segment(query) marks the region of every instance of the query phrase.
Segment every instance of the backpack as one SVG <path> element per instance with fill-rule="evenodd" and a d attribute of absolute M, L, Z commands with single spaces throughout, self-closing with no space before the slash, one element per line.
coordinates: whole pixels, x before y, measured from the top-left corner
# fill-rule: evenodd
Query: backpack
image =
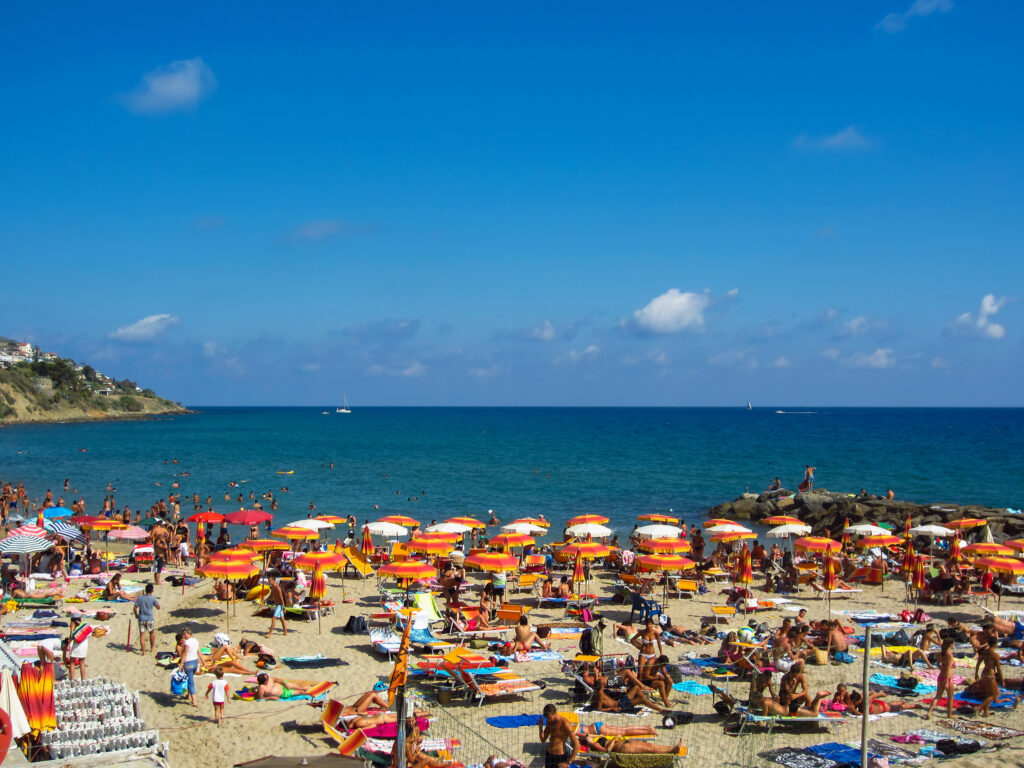
<path fill-rule="evenodd" d="M 581 622 L 587 623 L 592 622 L 595 618 L 595 614 L 591 609 L 587 608 L 582 608 L 579 612 L 578 617 Z"/>
<path fill-rule="evenodd" d="M 354 633 L 361 633 L 367 631 L 367 623 L 365 617 L 357 615 L 350 615 L 346 624 L 343 628 L 343 632 Z"/>
<path fill-rule="evenodd" d="M 579 645 L 581 655 L 590 656 L 595 655 L 595 647 L 593 637 L 593 631 L 590 627 L 583 631 L 580 638 Z"/>

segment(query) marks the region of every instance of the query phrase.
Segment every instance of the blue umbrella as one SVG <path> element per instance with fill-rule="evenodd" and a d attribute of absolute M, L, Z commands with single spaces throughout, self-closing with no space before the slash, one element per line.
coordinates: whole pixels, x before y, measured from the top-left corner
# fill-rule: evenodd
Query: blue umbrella
<path fill-rule="evenodd" d="M 45 508 L 42 512 L 44 519 L 73 516 L 74 512 L 66 507 L 60 506 Z"/>
<path fill-rule="evenodd" d="M 62 521 L 56 520 L 44 520 L 44 528 L 48 531 L 67 540 L 77 541 L 85 544 L 87 541 L 85 534 L 77 528 Z"/>

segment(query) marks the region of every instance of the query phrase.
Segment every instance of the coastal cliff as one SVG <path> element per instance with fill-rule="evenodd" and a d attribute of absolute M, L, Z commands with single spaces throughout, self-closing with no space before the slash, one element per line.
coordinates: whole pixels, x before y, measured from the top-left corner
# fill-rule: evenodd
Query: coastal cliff
<path fill-rule="evenodd" d="M 150 390 L 141 388 L 129 381 L 99 380 L 90 366 L 77 366 L 73 361 L 59 359 L 55 361 L 24 363 L 0 370 L 0 425 L 31 423 L 116 420 L 148 418 L 157 415 L 190 413 L 184 406 L 158 396 Z"/>
<path fill-rule="evenodd" d="M 866 522 L 875 524 L 889 523 L 897 533 L 902 533 L 908 514 L 913 525 L 934 524 L 942 525 L 946 522 L 966 517 L 985 519 L 993 535 L 1011 539 L 1024 535 L 1024 515 L 1012 515 L 1006 510 L 973 505 L 962 505 L 942 503 L 918 504 L 904 500 L 856 496 L 822 490 L 810 493 L 746 494 L 732 501 L 710 508 L 709 517 L 759 522 L 772 515 L 788 515 L 798 518 L 813 529 L 813 534 L 840 538 L 847 520 L 851 526 Z"/>

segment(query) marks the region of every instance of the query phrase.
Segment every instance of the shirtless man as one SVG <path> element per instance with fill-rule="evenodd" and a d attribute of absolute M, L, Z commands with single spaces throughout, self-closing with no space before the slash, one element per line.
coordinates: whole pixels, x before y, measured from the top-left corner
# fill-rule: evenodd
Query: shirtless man
<path fill-rule="evenodd" d="M 937 701 L 944 696 L 947 700 L 946 709 L 947 717 L 952 719 L 953 713 L 954 686 L 953 677 L 954 658 L 952 650 L 954 643 L 953 638 L 945 638 L 942 643 L 938 661 L 939 673 L 937 680 L 937 690 L 933 697 L 924 719 L 929 719 Z"/>
<path fill-rule="evenodd" d="M 558 714 L 557 709 L 554 704 L 548 703 L 543 710 L 543 717 L 546 722 L 540 733 L 541 741 L 547 744 L 545 754 L 545 768 L 568 768 L 573 755 L 578 754 L 580 747 L 580 742 L 573 728 L 565 718 Z M 566 753 L 566 743 L 571 743 L 571 752 Z"/>
<path fill-rule="evenodd" d="M 673 681 L 666 668 L 669 663 L 669 657 L 661 654 L 652 664 L 648 664 L 640 669 L 640 679 L 644 684 L 659 693 L 666 707 L 670 706 L 670 693 L 672 689 Z"/>
<path fill-rule="evenodd" d="M 805 664 L 804 659 L 797 659 L 793 664 L 789 671 L 784 674 L 780 681 L 780 703 L 788 706 L 792 709 L 794 705 L 805 704 L 813 708 L 804 672 Z"/>
<path fill-rule="evenodd" d="M 269 630 L 266 636 L 270 637 L 278 620 L 280 621 L 283 634 L 287 636 L 288 632 L 285 622 L 284 613 L 284 609 L 286 605 L 286 599 L 281 587 L 273 575 L 268 574 L 268 585 L 270 589 L 268 600 L 272 608 L 272 616 Z"/>
<path fill-rule="evenodd" d="M 514 651 L 528 652 L 533 648 L 534 642 L 544 650 L 550 650 L 550 645 L 541 640 L 535 631 L 531 630 L 528 619 L 526 615 L 521 615 L 519 621 L 518 626 L 515 628 Z"/>
<path fill-rule="evenodd" d="M 837 621 L 828 623 L 827 634 L 824 645 L 830 657 L 836 653 L 847 652 L 849 648 L 849 643 L 847 639 L 847 635 L 843 631 L 841 622 Z"/>
<path fill-rule="evenodd" d="M 986 622 L 986 627 L 989 623 L 998 635 L 1006 636 L 1009 641 L 1007 644 L 1013 647 L 1020 647 L 1024 641 L 1024 622 L 1018 621 L 1010 621 L 996 616 L 992 616 L 989 622 Z"/>
<path fill-rule="evenodd" d="M 258 685 L 255 698 L 266 700 L 276 700 L 290 697 L 294 695 L 304 695 L 313 686 L 281 678 L 272 677 L 265 673 L 260 673 L 256 679 Z"/>
<path fill-rule="evenodd" d="M 666 745 L 645 741 L 632 741 L 610 738 L 603 736 L 592 737 L 584 736 L 580 742 L 591 751 L 603 753 L 642 754 L 685 754 L 685 747 L 681 739 L 676 745 Z"/>

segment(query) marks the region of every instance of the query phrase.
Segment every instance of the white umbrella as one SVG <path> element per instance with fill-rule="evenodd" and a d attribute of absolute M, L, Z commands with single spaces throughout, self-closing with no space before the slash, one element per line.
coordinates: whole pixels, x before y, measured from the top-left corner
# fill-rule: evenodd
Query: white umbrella
<path fill-rule="evenodd" d="M 15 536 L 10 536 L 0 541 L 0 551 L 4 554 L 28 554 L 48 550 L 54 546 L 54 542 L 48 539 L 27 535 L 17 535 Z"/>
<path fill-rule="evenodd" d="M 863 523 L 850 526 L 844 528 L 844 533 L 848 533 L 858 535 L 888 535 L 892 533 L 890 530 L 868 523 Z"/>
<path fill-rule="evenodd" d="M 566 528 L 566 532 L 571 535 L 578 537 L 584 537 L 590 535 L 596 537 L 606 537 L 612 535 L 612 530 L 606 526 L 590 523 L 583 523 Z"/>
<path fill-rule="evenodd" d="M 377 521 L 366 524 L 365 528 L 372 534 L 387 537 L 400 537 L 408 534 L 408 530 L 404 527 L 397 524 Z"/>
<path fill-rule="evenodd" d="M 679 527 L 662 524 L 653 524 L 640 527 L 634 531 L 634 535 L 644 538 L 670 538 L 679 537 L 682 529 Z"/>
<path fill-rule="evenodd" d="M 521 533 L 531 535 L 546 535 L 549 529 L 530 523 L 512 523 L 501 527 L 502 531 L 508 533 Z"/>
<path fill-rule="evenodd" d="M 706 528 L 705 533 L 713 534 L 718 533 L 752 533 L 753 531 L 741 525 L 735 524 L 721 524 Z"/>
<path fill-rule="evenodd" d="M 326 521 L 314 519 L 304 519 L 286 524 L 290 527 L 297 527 L 304 528 L 315 531 L 326 528 L 332 528 L 333 524 Z"/>
<path fill-rule="evenodd" d="M 433 532 L 448 533 L 463 534 L 472 530 L 469 526 L 457 523 L 452 523 L 444 522 L 439 524 L 433 525 L 426 528 L 426 532 L 435 533 Z"/>
<path fill-rule="evenodd" d="M 16 739 L 28 734 L 32 731 L 17 693 L 11 670 L 5 666 L 0 673 L 0 708 L 7 712 L 11 721 L 12 731 L 11 735 Z"/>
<path fill-rule="evenodd" d="M 791 535 L 804 535 L 809 534 L 812 530 L 811 526 L 799 524 L 785 524 L 771 528 L 767 531 L 766 536 L 774 538 L 787 538 Z"/>
<path fill-rule="evenodd" d="M 925 535 L 933 537 L 949 537 L 955 534 L 955 530 L 933 524 L 923 525 L 910 528 L 910 532 L 916 534 Z"/>

